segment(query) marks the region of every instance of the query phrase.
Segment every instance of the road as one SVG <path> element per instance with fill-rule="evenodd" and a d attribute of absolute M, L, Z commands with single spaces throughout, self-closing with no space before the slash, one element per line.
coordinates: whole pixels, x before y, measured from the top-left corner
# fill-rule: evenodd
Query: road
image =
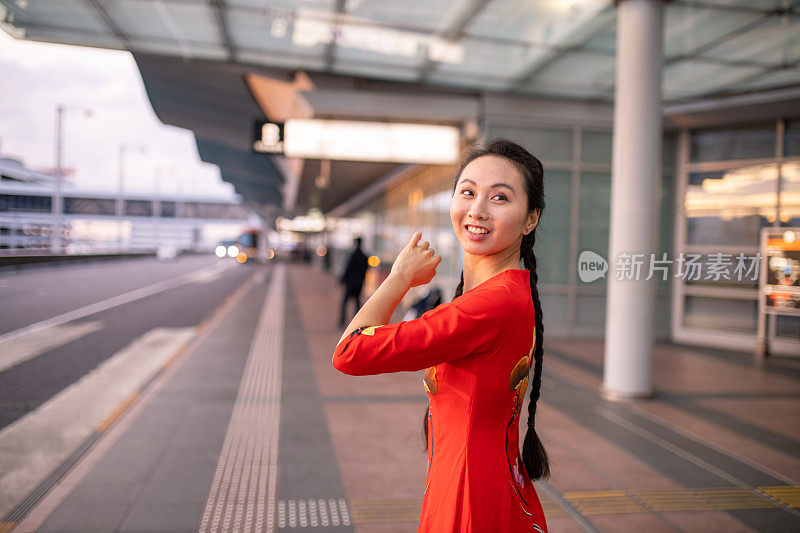
<path fill-rule="evenodd" d="M 233 292 L 254 270 L 248 265 L 237 265 L 207 256 L 186 256 L 167 263 L 150 258 L 91 263 L 0 273 L 0 430 L 39 406 L 90 372 L 103 362 L 157 328 L 166 328 L 180 334 L 200 324 L 226 296 Z"/>

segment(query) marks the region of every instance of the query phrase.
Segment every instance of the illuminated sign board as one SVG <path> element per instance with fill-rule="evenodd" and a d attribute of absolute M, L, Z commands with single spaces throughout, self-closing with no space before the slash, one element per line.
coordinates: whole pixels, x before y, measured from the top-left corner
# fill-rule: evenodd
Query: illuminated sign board
<path fill-rule="evenodd" d="M 792 236 L 771 237 L 767 239 L 766 250 L 767 270 L 764 291 L 766 298 L 766 305 L 776 309 L 787 310 L 795 310 L 800 314 L 800 233 L 790 230 L 783 232 Z"/>
<path fill-rule="evenodd" d="M 762 360 L 776 347 L 783 353 L 800 353 L 800 344 L 788 341 L 787 337 L 779 337 L 769 332 L 767 321 L 770 315 L 775 322 L 778 315 L 800 317 L 800 227 L 766 227 L 761 229 L 760 242 L 761 269 L 759 279 L 758 315 L 755 348 L 755 358 Z"/>
<path fill-rule="evenodd" d="M 459 159 L 460 132 L 457 127 L 439 125 L 308 119 L 289 119 L 282 125 L 274 123 L 260 123 L 257 129 L 257 137 L 254 143 L 254 150 L 265 153 L 280 153 L 293 158 L 430 164 L 454 164 Z"/>

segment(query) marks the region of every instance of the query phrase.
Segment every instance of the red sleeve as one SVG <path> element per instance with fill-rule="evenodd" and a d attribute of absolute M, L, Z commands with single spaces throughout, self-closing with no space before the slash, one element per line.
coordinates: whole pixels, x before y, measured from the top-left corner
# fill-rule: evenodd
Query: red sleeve
<path fill-rule="evenodd" d="M 448 303 L 444 303 L 426 312 L 417 319 L 378 326 L 360 327 L 339 343 L 335 349 L 332 362 L 335 368 L 347 375 L 370 375 L 403 371 L 417 371 L 431 366 L 490 349 L 501 335 L 503 328 L 520 316 L 511 303 L 513 299 L 510 289 L 502 285 L 472 290 Z"/>

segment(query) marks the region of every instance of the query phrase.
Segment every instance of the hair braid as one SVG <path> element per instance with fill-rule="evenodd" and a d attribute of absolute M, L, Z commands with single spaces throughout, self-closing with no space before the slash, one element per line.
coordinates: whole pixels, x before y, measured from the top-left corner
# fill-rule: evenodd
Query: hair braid
<path fill-rule="evenodd" d="M 523 446 L 522 458 L 531 480 L 550 476 L 549 459 L 535 429 L 535 415 L 540 394 L 543 360 L 543 323 L 542 308 L 538 291 L 538 284 L 537 263 L 533 249 L 535 241 L 535 229 L 523 237 L 520 252 L 526 269 L 530 270 L 531 286 L 531 293 L 535 311 L 535 340 L 533 374 L 530 397 L 528 408 L 528 426 Z"/>

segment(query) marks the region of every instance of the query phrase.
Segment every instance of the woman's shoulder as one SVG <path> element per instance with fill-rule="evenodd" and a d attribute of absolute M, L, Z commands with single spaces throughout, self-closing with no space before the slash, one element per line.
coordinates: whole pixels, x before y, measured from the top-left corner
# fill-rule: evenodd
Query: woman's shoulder
<path fill-rule="evenodd" d="M 529 270 L 507 269 L 486 280 L 472 289 L 464 293 L 455 300 L 482 300 L 486 305 L 499 306 L 512 306 L 519 305 L 525 307 L 531 300 Z"/>

